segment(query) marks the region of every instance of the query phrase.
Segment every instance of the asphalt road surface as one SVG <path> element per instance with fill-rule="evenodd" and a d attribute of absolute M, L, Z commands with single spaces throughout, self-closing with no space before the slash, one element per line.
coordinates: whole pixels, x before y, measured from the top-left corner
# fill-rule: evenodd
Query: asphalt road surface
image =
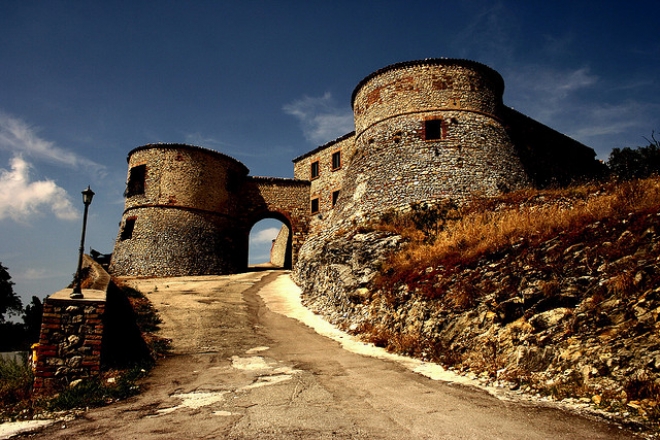
<path fill-rule="evenodd" d="M 267 271 L 219 277 L 175 278 L 140 281 L 138 286 L 158 308 L 164 321 L 162 334 L 173 339 L 173 354 L 161 362 L 143 382 L 145 391 L 138 396 L 107 407 L 89 410 L 75 420 L 50 426 L 29 438 L 58 439 L 334 439 L 571 439 L 636 439 L 631 432 L 601 420 L 526 402 L 502 401 L 479 389 L 430 379 L 414 372 L 397 362 L 362 355 L 343 349 L 339 343 L 319 334 L 299 321 L 270 310 L 259 295 L 287 274 Z"/>

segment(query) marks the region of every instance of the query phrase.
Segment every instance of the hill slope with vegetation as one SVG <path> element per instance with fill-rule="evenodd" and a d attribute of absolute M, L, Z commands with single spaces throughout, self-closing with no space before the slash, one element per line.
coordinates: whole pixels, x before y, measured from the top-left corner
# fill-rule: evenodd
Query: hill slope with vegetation
<path fill-rule="evenodd" d="M 476 199 L 464 207 L 415 205 L 405 214 L 386 213 L 379 222 L 357 228 L 324 232 L 303 247 L 293 276 L 302 288 L 305 304 L 338 325 L 392 351 L 440 363 L 449 369 L 498 385 L 557 400 L 582 401 L 619 417 L 657 428 L 660 417 L 660 218 L 660 178 L 586 185 L 560 190 L 524 190 L 493 199 Z"/>

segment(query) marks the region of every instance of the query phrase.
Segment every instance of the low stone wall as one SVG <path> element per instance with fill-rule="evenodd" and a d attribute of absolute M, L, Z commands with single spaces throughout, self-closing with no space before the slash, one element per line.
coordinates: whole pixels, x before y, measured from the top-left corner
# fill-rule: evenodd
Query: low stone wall
<path fill-rule="evenodd" d="M 101 364 L 101 352 L 103 329 L 102 317 L 105 311 L 105 300 L 67 300 L 51 298 L 45 300 L 41 334 L 37 354 L 34 389 L 38 393 L 46 393 L 60 389 L 77 379 L 98 375 Z"/>
<path fill-rule="evenodd" d="M 73 299 L 69 298 L 72 288 L 64 289 L 44 299 L 42 324 L 39 344 L 36 349 L 34 390 L 36 394 L 46 394 L 60 390 L 75 380 L 94 376 L 100 373 L 104 325 L 103 318 L 106 307 L 106 292 L 110 279 L 102 268 L 85 254 L 84 267 L 90 267 L 91 280 L 87 279 L 84 284 L 94 288 L 82 288 L 84 299 Z"/>

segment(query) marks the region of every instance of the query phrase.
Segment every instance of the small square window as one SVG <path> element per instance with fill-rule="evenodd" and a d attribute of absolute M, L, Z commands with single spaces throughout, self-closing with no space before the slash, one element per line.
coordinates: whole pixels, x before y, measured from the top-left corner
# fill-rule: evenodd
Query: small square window
<path fill-rule="evenodd" d="M 337 151 L 332 154 L 332 170 L 336 170 L 340 168 L 341 168 L 341 151 Z"/>
<path fill-rule="evenodd" d="M 135 223 L 137 217 L 131 217 L 126 219 L 124 226 L 121 232 L 120 240 L 122 241 L 126 240 L 131 239 L 133 234 Z"/>
<path fill-rule="evenodd" d="M 311 178 L 314 179 L 318 177 L 319 177 L 320 172 L 319 165 L 319 161 L 316 161 L 311 163 Z"/>
<path fill-rule="evenodd" d="M 319 199 L 317 198 L 315 198 L 311 200 L 311 207 L 310 205 L 311 214 L 315 214 L 319 212 Z"/>
<path fill-rule="evenodd" d="M 337 191 L 333 191 L 332 196 L 332 207 L 334 207 L 336 205 L 340 192 L 339 190 L 335 190 Z"/>
<path fill-rule="evenodd" d="M 127 197 L 144 194 L 145 187 L 146 169 L 146 165 L 139 165 L 134 167 L 130 168 L 129 174 L 129 178 L 127 184 L 125 195 Z"/>
<path fill-rule="evenodd" d="M 429 140 L 439 140 L 443 138 L 442 123 L 442 119 L 432 119 L 424 121 L 424 139 L 428 141 Z"/>

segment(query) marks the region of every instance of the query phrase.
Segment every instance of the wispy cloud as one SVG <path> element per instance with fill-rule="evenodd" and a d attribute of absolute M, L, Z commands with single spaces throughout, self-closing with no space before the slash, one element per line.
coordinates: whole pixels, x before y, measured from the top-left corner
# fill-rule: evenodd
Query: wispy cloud
<path fill-rule="evenodd" d="M 454 36 L 451 46 L 459 51 L 460 56 L 470 58 L 476 57 L 479 61 L 486 63 L 510 59 L 514 54 L 517 19 L 515 14 L 509 10 L 500 2 L 488 1 L 476 1 L 482 4 L 478 12 L 474 13 L 472 20 L 466 23 L 462 31 Z"/>
<path fill-rule="evenodd" d="M 538 65 L 520 66 L 506 74 L 507 88 L 505 103 L 513 106 L 522 112 L 596 149 L 600 157 L 605 157 L 613 147 L 636 146 L 635 142 L 641 142 L 642 136 L 648 133 L 654 126 L 653 116 L 660 112 L 660 105 L 633 99 L 606 102 L 601 97 L 604 91 L 609 91 L 612 87 L 595 74 L 587 67 L 572 69 L 561 69 Z M 616 84 L 617 88 L 638 88 L 632 80 L 630 84 Z M 639 133 L 639 138 L 630 139 L 630 133 Z"/>
<path fill-rule="evenodd" d="M 210 148 L 212 147 L 227 146 L 227 144 L 218 139 L 206 136 L 199 132 L 192 133 L 185 133 L 185 142 L 189 144 Z"/>
<path fill-rule="evenodd" d="M 273 228 L 275 227 L 264 229 L 255 233 L 250 235 L 250 244 L 256 245 L 261 244 L 268 243 L 270 244 L 277 236 L 281 228 Z"/>
<path fill-rule="evenodd" d="M 506 82 L 516 90 L 514 99 L 537 110 L 541 110 L 552 113 L 564 110 L 558 105 L 572 98 L 575 93 L 589 88 L 597 84 L 599 80 L 598 76 L 591 74 L 588 67 L 583 67 L 576 69 L 566 69 L 562 70 L 538 65 L 529 65 L 525 66 L 518 66 L 512 71 L 506 75 Z"/>
<path fill-rule="evenodd" d="M 28 156 L 37 160 L 44 160 L 55 163 L 61 166 L 86 169 L 95 172 L 103 172 L 104 166 L 70 151 L 57 147 L 53 142 L 43 139 L 38 136 L 38 131 L 24 121 L 0 111 L 0 150 L 10 151 L 15 155 Z"/>
<path fill-rule="evenodd" d="M 350 108 L 342 109 L 337 106 L 332 97 L 331 93 L 327 92 L 322 97 L 312 97 L 306 96 L 283 107 L 284 112 L 295 117 L 300 121 L 304 136 L 308 140 L 316 144 L 323 144 L 354 130 L 353 114 Z"/>
<path fill-rule="evenodd" d="M 16 279 L 31 280 L 38 280 L 52 278 L 53 276 L 58 275 L 56 272 L 45 268 L 28 268 L 23 272 L 16 275 Z"/>
<path fill-rule="evenodd" d="M 654 115 L 660 114 L 660 105 L 630 100 L 623 102 L 611 104 L 605 103 L 591 103 L 582 105 L 577 109 L 580 113 L 580 122 L 575 124 L 570 134 L 579 139 L 583 139 L 585 143 L 597 145 L 605 139 L 611 141 L 610 147 L 635 147 L 648 144 L 643 136 L 648 136 L 657 122 L 653 120 Z M 607 153 L 611 148 L 600 150 L 601 155 Z M 631 138 L 629 133 L 637 133 Z"/>
<path fill-rule="evenodd" d="M 199 132 L 185 133 L 185 143 L 216 150 L 235 158 L 252 157 L 272 157 L 273 151 L 269 149 L 264 151 L 260 151 L 256 149 L 242 147 L 221 140 L 213 137 L 206 136 Z M 278 153 L 281 153 L 281 149 L 277 149 Z"/>
<path fill-rule="evenodd" d="M 21 156 L 16 156 L 10 160 L 11 170 L 0 169 L 0 220 L 10 218 L 18 222 L 26 222 L 28 217 L 40 213 L 43 208 L 51 210 L 57 218 L 65 220 L 73 220 L 78 218 L 79 214 L 74 208 L 65 190 L 58 186 L 53 180 L 30 181 L 29 170 L 30 166 Z"/>

